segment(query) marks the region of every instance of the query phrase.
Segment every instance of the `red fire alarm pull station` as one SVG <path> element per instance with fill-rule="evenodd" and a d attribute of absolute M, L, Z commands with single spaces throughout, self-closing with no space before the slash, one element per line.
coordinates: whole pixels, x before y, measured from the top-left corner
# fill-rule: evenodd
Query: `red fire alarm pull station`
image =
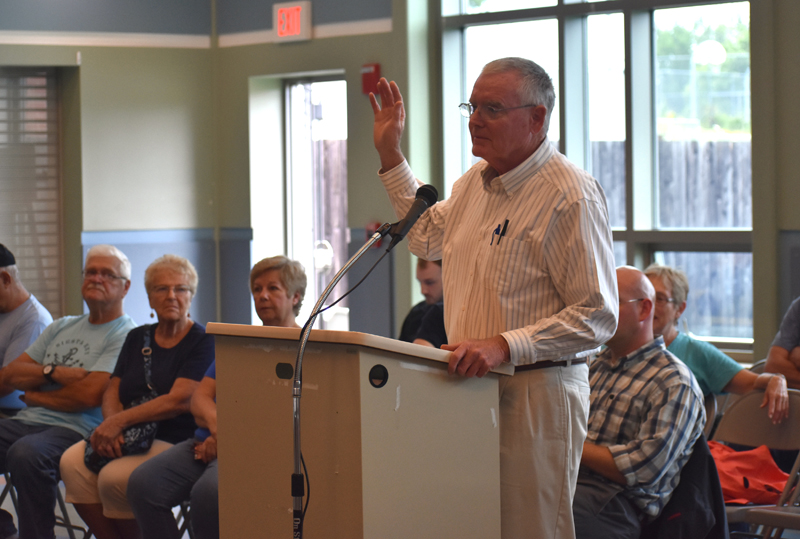
<path fill-rule="evenodd" d="M 362 87 L 362 93 L 367 95 L 371 92 L 377 94 L 377 85 L 381 76 L 380 69 L 380 64 L 376 63 L 371 64 L 366 64 L 361 67 Z"/>

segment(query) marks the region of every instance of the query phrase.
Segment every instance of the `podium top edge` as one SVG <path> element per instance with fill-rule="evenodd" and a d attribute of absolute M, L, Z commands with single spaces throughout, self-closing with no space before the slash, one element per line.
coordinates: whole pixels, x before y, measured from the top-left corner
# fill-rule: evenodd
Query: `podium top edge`
<path fill-rule="evenodd" d="M 360 332 L 324 330 L 311 330 L 309 342 L 325 342 L 339 344 L 348 344 L 404 354 L 428 360 L 447 363 L 449 359 L 450 352 L 443 350 Z M 267 338 L 291 341 L 299 341 L 301 328 L 291 328 L 232 324 L 209 322 L 206 326 L 206 332 L 213 335 L 260 338 Z M 514 367 L 507 362 L 490 371 L 497 374 L 508 375 L 514 375 Z"/>

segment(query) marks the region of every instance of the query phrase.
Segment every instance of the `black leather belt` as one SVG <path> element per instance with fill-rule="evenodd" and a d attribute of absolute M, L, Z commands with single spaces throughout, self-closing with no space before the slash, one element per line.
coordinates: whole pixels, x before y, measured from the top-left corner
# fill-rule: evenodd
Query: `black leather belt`
<path fill-rule="evenodd" d="M 521 365 L 515 366 L 515 372 L 521 372 L 553 367 L 564 367 L 568 366 L 568 361 L 564 360 L 556 361 L 549 360 L 547 361 L 541 361 L 531 364 Z M 569 366 L 584 364 L 587 362 L 586 358 L 572 359 Z"/>

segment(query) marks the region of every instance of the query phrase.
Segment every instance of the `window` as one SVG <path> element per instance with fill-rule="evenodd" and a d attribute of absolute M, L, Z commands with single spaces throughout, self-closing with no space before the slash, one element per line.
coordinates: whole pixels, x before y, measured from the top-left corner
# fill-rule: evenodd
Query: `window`
<path fill-rule="evenodd" d="M 656 10 L 654 14 L 656 59 L 655 76 L 658 147 L 658 223 L 661 228 L 736 228 L 749 229 L 752 225 L 751 203 L 749 60 L 749 4 L 733 4 Z"/>
<path fill-rule="evenodd" d="M 14 253 L 22 282 L 55 317 L 63 315 L 61 212 L 61 184 L 59 158 L 59 132 L 56 69 L 0 67 L 0 241 Z"/>
<path fill-rule="evenodd" d="M 622 12 L 587 16 L 587 80 L 589 90 L 587 94 L 589 151 L 587 157 L 587 169 L 600 183 L 607 195 L 610 223 L 612 227 L 625 228 L 625 180 L 626 176 L 625 143 L 626 138 L 624 18 Z"/>
<path fill-rule="evenodd" d="M 630 2 L 614 0 L 579 1 L 453 0 L 443 2 L 443 118 L 446 187 L 475 162 L 470 150 L 467 122 L 461 120 L 454 106 L 467 99 L 475 79 L 485 62 L 505 56 L 523 56 L 543 66 L 554 80 L 557 102 L 548 136 L 569 159 L 592 173 L 606 191 L 617 263 L 643 266 L 656 262 L 677 266 L 688 273 L 691 289 L 684 330 L 712 340 L 752 345 L 752 209 L 749 68 L 749 2 L 707 3 L 701 0 L 640 0 L 633 9 Z M 451 142 L 457 129 L 461 134 L 459 147 Z"/>
<path fill-rule="evenodd" d="M 551 6 L 555 6 L 558 2 L 557 0 L 462 0 L 462 6 L 464 13 L 475 13 L 498 12 Z"/>

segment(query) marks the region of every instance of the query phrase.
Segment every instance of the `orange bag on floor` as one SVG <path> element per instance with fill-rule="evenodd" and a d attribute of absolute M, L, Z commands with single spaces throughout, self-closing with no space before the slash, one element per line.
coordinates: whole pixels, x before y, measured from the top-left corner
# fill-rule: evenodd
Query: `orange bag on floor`
<path fill-rule="evenodd" d="M 778 468 L 766 446 L 760 446 L 752 450 L 738 451 L 717 442 L 707 442 L 717 467 L 725 503 L 745 504 L 750 503 L 767 505 L 776 504 L 780 495 L 783 490 L 788 479 L 788 475 Z"/>

